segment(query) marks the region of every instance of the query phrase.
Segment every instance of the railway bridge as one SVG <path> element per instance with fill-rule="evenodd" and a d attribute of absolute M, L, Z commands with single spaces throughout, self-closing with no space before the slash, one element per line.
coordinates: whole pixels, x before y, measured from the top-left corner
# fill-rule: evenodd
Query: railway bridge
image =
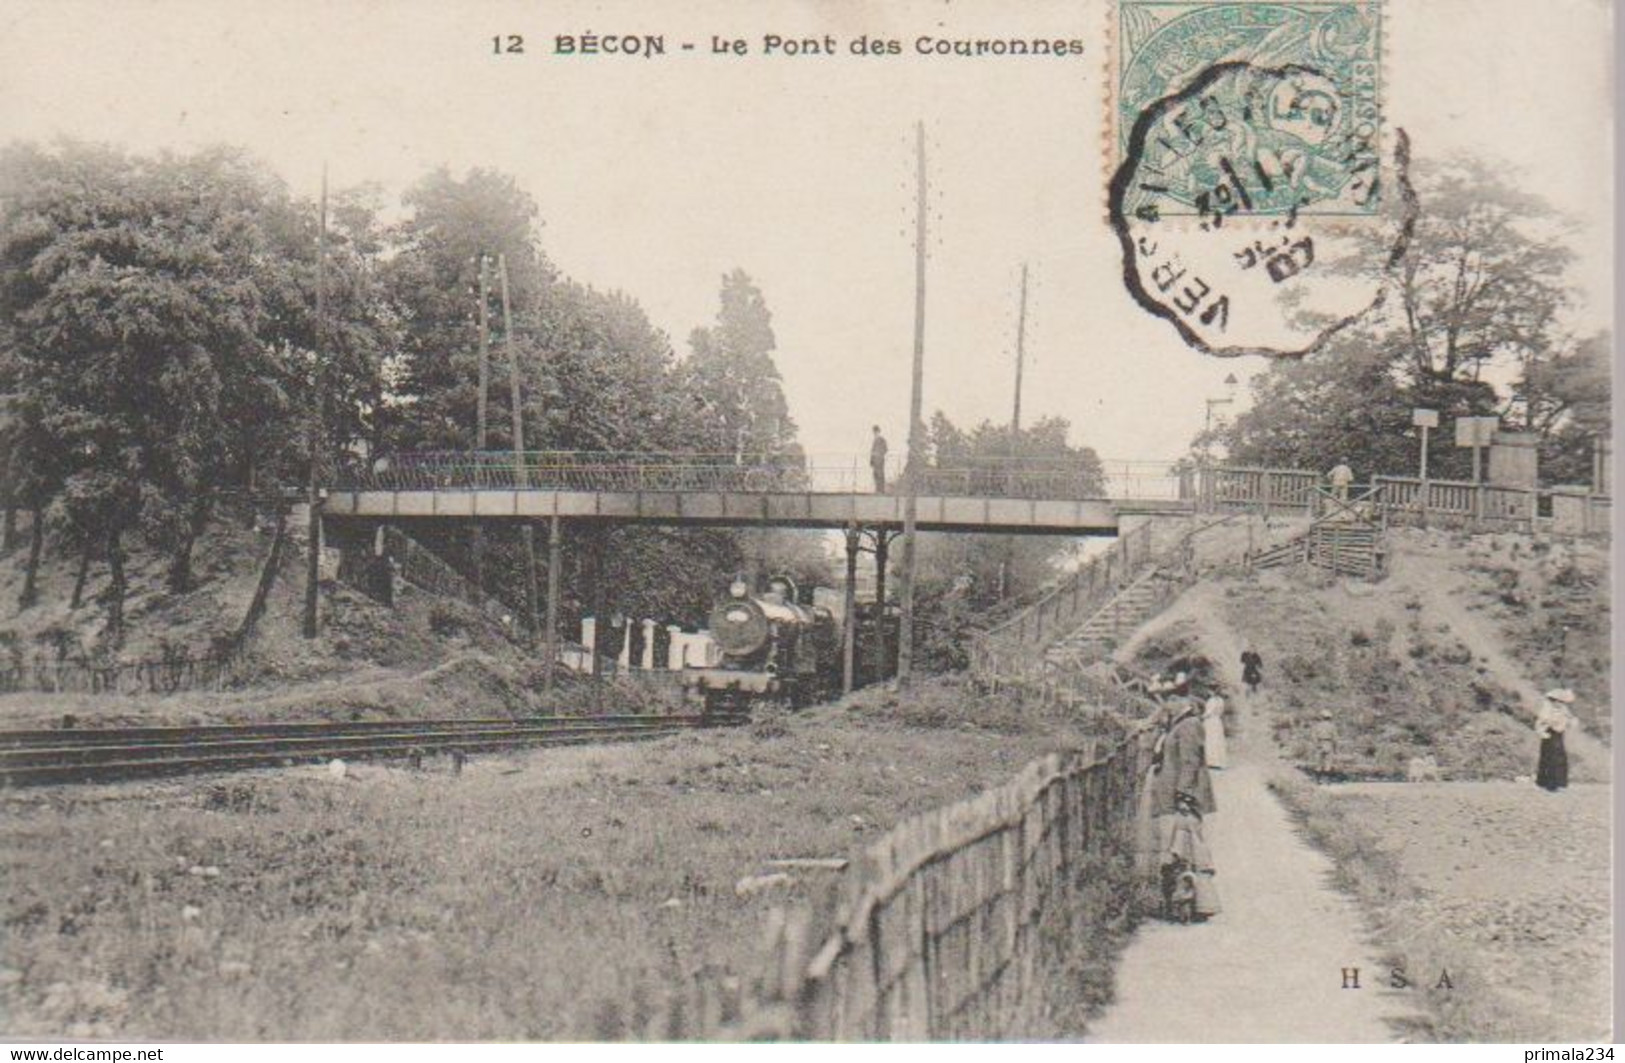
<path fill-rule="evenodd" d="M 341 474 L 322 505 L 324 522 L 437 522 L 492 523 L 572 521 L 703 526 L 817 528 L 901 528 L 905 501 L 899 490 L 875 490 L 867 464 L 846 456 L 771 462 L 743 459 L 734 455 L 553 452 L 519 454 L 491 453 L 398 454 Z M 1000 459 L 928 467 L 920 471 L 916 524 L 925 531 L 1116 536 L 1121 516 L 1189 512 L 1195 502 L 1170 464 L 1120 461 L 1104 468 L 1053 459 Z"/>

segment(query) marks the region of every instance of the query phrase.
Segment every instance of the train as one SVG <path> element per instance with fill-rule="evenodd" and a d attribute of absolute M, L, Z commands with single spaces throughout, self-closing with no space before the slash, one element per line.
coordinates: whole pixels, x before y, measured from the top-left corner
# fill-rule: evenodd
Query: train
<path fill-rule="evenodd" d="M 771 576 L 765 590 L 754 591 L 744 579 L 735 579 L 709 612 L 709 628 L 722 658 L 714 666 L 685 668 L 682 678 L 685 694 L 711 712 L 740 711 L 761 703 L 800 708 L 835 695 L 841 691 L 843 672 L 843 635 L 841 621 L 835 610 L 815 603 L 815 593 L 802 594 L 791 577 Z M 883 676 L 895 673 L 898 626 L 895 610 L 866 603 L 858 605 L 855 639 L 855 680 L 858 685 L 873 681 L 878 673 Z M 874 644 L 883 632 L 886 637 L 881 648 Z"/>

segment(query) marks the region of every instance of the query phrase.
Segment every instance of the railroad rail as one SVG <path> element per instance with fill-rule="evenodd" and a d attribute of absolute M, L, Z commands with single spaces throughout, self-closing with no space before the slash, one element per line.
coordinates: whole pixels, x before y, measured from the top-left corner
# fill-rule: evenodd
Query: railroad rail
<path fill-rule="evenodd" d="M 51 729 L 0 731 L 0 787 L 112 781 L 134 778 L 273 767 L 335 759 L 405 758 L 436 753 L 469 753 L 655 739 L 698 728 L 745 722 L 745 714 L 619 715 L 501 719 L 272 723 L 265 724 Z"/>

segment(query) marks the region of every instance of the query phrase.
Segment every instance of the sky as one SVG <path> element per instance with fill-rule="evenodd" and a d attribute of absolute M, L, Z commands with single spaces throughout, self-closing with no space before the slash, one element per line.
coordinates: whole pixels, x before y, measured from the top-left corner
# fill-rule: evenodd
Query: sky
<path fill-rule="evenodd" d="M 1023 422 L 1051 414 L 1071 420 L 1074 440 L 1116 461 L 1176 458 L 1211 410 L 1224 417 L 1227 374 L 1246 382 L 1265 362 L 1204 357 L 1131 302 L 1105 215 L 1103 133 L 1110 14 L 1104 0 L 859 3 L 854 0 L 480 2 L 252 0 L 237 2 L 0 0 L 0 142 L 63 136 L 112 142 L 140 151 L 228 142 L 253 150 L 302 194 L 315 194 L 324 162 L 336 187 L 375 180 L 394 196 L 434 166 L 490 166 L 512 174 L 540 205 L 544 251 L 572 279 L 633 295 L 682 354 L 690 330 L 715 318 L 721 275 L 740 266 L 758 282 L 774 315 L 778 365 L 806 449 L 840 456 L 866 448 L 870 424 L 882 424 L 897 446 L 906 431 L 914 314 L 914 122 L 925 122 L 931 184 L 924 403 L 963 424 L 1011 417 L 1020 265 L 1030 267 Z M 1384 4 L 1386 121 L 1409 131 L 1418 161 L 1464 151 L 1487 158 L 1576 220 L 1577 329 L 1605 328 L 1612 316 L 1611 9 L 1597 0 L 1521 0 L 1391 0 Z M 907 53 L 919 35 L 1081 39 L 1082 57 L 761 56 L 763 36 L 899 39 Z M 555 36 L 587 34 L 664 34 L 664 58 L 553 55 Z M 712 55 L 711 37 L 746 38 L 753 55 Z M 493 55 L 493 35 L 523 35 L 525 53 Z"/>

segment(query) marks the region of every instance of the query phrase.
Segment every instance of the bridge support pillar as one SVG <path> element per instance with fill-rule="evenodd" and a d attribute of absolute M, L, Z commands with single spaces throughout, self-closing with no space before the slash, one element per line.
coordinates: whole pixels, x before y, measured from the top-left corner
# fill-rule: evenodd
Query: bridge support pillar
<path fill-rule="evenodd" d="M 842 652 L 843 671 L 842 686 L 843 695 L 851 693 L 855 684 L 856 617 L 856 579 L 861 533 L 857 525 L 848 525 L 845 531 L 846 559 L 846 578 L 843 597 L 842 632 L 843 645 Z"/>
<path fill-rule="evenodd" d="M 875 540 L 874 555 L 875 559 L 876 587 L 875 595 L 876 615 L 874 646 L 874 682 L 882 682 L 886 676 L 887 648 L 886 644 L 887 628 L 885 621 L 886 577 L 891 534 L 886 528 L 878 528 L 874 530 Z"/>
<path fill-rule="evenodd" d="M 554 674 L 558 659 L 558 622 L 562 558 L 562 524 L 558 515 L 553 515 L 549 523 L 544 643 L 544 692 L 551 692 L 554 684 Z"/>

